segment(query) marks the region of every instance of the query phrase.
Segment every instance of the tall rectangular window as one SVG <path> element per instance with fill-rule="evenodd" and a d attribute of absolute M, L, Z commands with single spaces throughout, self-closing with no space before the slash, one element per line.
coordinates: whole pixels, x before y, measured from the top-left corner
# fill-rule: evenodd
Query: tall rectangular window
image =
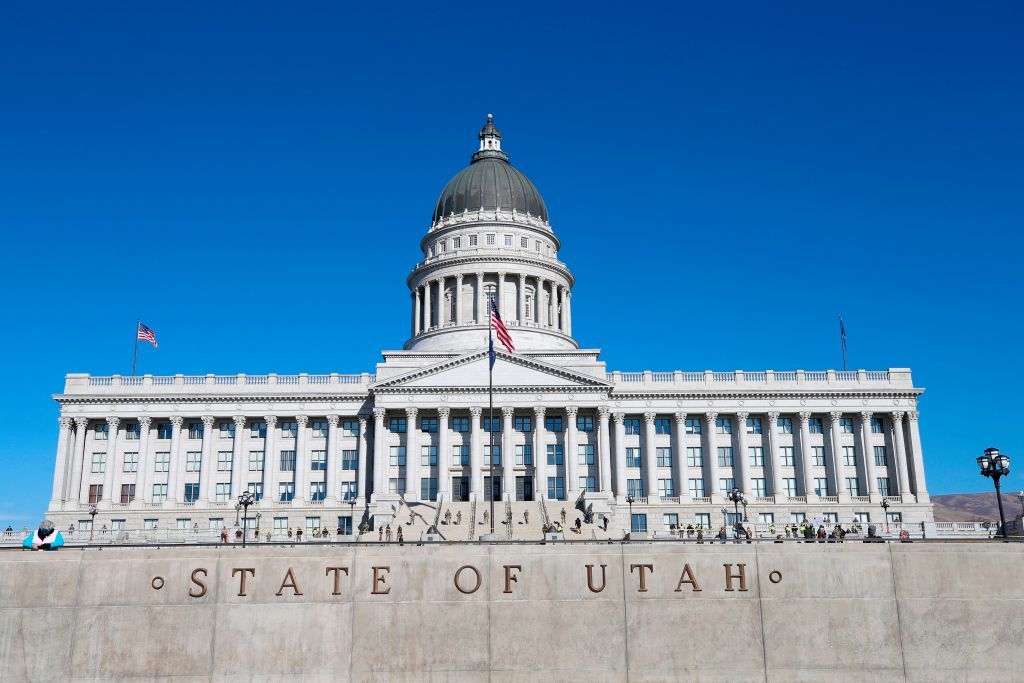
<path fill-rule="evenodd" d="M 819 496 L 825 496 L 829 495 L 828 491 L 827 478 L 814 478 L 815 494 Z"/>
<path fill-rule="evenodd" d="M 120 502 L 123 504 L 131 503 L 135 498 L 136 488 L 136 484 L 121 484 L 121 491 Z"/>
<path fill-rule="evenodd" d="M 494 417 L 493 422 L 489 415 L 484 415 L 481 422 L 483 431 L 490 433 L 501 433 L 501 418 L 497 416 Z"/>
<path fill-rule="evenodd" d="M 264 471 L 264 451 L 251 450 L 249 453 L 249 457 L 248 468 L 250 472 Z"/>
<path fill-rule="evenodd" d="M 200 422 L 188 422 L 188 438 L 192 440 L 199 440 L 203 438 L 203 429 L 204 425 Z"/>
<path fill-rule="evenodd" d="M 393 433 L 405 433 L 407 430 L 407 418 L 393 417 L 389 420 L 389 431 Z"/>
<path fill-rule="evenodd" d="M 548 477 L 548 498 L 552 500 L 565 500 L 565 488 L 564 477 L 559 477 Z"/>
<path fill-rule="evenodd" d="M 781 465 L 789 467 L 795 466 L 794 448 L 791 446 L 783 446 L 779 448 Z"/>
<path fill-rule="evenodd" d="M 687 447 L 687 463 L 689 467 L 702 467 L 702 447 Z"/>
<path fill-rule="evenodd" d="M 767 495 L 766 480 L 765 478 L 751 478 L 751 486 L 752 492 L 755 497 L 764 497 Z"/>
<path fill-rule="evenodd" d="M 267 426 L 265 422 L 256 421 L 250 424 L 250 438 L 265 438 Z"/>
<path fill-rule="evenodd" d="M 641 434 L 640 420 L 637 418 L 625 418 L 624 423 L 625 435 L 637 435 Z"/>
<path fill-rule="evenodd" d="M 105 473 L 106 456 L 106 452 L 97 452 L 92 454 L 91 463 L 91 473 Z"/>
<path fill-rule="evenodd" d="M 825 461 L 824 446 L 813 446 L 812 448 L 813 464 L 816 466 L 825 466 Z"/>
<path fill-rule="evenodd" d="M 883 419 L 879 417 L 872 417 L 870 420 L 870 429 L 872 433 L 877 433 L 879 434 L 884 433 L 884 428 Z"/>
<path fill-rule="evenodd" d="M 527 444 L 523 445 L 515 445 L 515 464 L 528 466 L 533 464 L 532 455 L 532 445 Z"/>
<path fill-rule="evenodd" d="M 341 501 L 348 501 L 355 500 L 358 496 L 358 486 L 357 482 L 341 482 Z"/>
<path fill-rule="evenodd" d="M 763 467 L 764 465 L 763 447 L 759 446 L 750 446 L 748 449 L 748 457 L 750 465 L 756 467 Z"/>
<path fill-rule="evenodd" d="M 580 490 L 586 492 L 596 492 L 596 478 L 593 476 L 580 476 L 578 481 Z"/>
<path fill-rule="evenodd" d="M 564 464 L 563 446 L 554 444 L 547 444 L 547 465 L 560 465 Z"/>
<path fill-rule="evenodd" d="M 170 423 L 162 422 L 157 424 L 157 438 L 160 440 L 169 440 L 172 438 L 173 428 Z"/>
<path fill-rule="evenodd" d="M 437 451 L 437 447 L 432 445 L 423 445 L 421 448 L 420 460 L 422 466 L 433 466 L 438 464 Z"/>
<path fill-rule="evenodd" d="M 402 446 L 392 446 L 390 449 L 390 453 L 389 464 L 393 467 L 404 467 L 406 464 L 406 447 Z"/>
<path fill-rule="evenodd" d="M 342 450 L 342 470 L 353 471 L 358 469 L 358 450 Z"/>
<path fill-rule="evenodd" d="M 784 478 L 782 481 L 785 495 L 790 496 L 797 496 L 797 480 L 794 478 Z"/>
<path fill-rule="evenodd" d="M 326 490 L 326 482 L 310 482 L 310 499 L 313 503 L 325 500 Z"/>
<path fill-rule="evenodd" d="M 170 452 L 160 452 L 155 454 L 154 459 L 154 472 L 169 472 L 170 456 Z"/>
<path fill-rule="evenodd" d="M 578 464 L 585 465 L 593 465 L 595 462 L 595 449 L 593 444 L 580 444 L 577 446 L 578 450 Z"/>
<path fill-rule="evenodd" d="M 734 478 L 719 478 L 719 491 L 724 494 L 736 487 Z"/>
<path fill-rule="evenodd" d="M 313 421 L 311 424 L 311 436 L 314 438 L 327 438 L 329 431 L 329 424 L 325 421 Z"/>
<path fill-rule="evenodd" d="M 733 451 L 732 447 L 718 447 L 718 465 L 721 467 L 733 467 Z"/>
<path fill-rule="evenodd" d="M 874 461 L 875 465 L 883 467 L 887 466 L 887 455 L 885 446 L 873 446 Z"/>
<path fill-rule="evenodd" d="M 294 482 L 279 482 L 278 489 L 279 487 L 278 496 L 279 502 L 291 502 L 294 498 Z"/>
<path fill-rule="evenodd" d="M 104 485 L 100 484 L 89 485 L 89 496 L 88 501 L 90 504 L 94 504 L 98 503 L 102 498 L 103 486 Z"/>
<path fill-rule="evenodd" d="M 638 468 L 642 466 L 642 462 L 641 449 L 637 447 L 629 447 L 625 449 L 626 453 L 626 467 L 634 467 Z"/>
<path fill-rule="evenodd" d="M 421 431 L 427 433 L 438 433 L 438 418 L 434 417 L 425 417 L 421 419 Z"/>
<path fill-rule="evenodd" d="M 451 417 L 452 429 L 454 432 L 465 433 L 470 431 L 470 417 Z"/>
<path fill-rule="evenodd" d="M 229 502 L 231 495 L 231 483 L 217 483 L 215 490 L 215 502 Z"/>
<path fill-rule="evenodd" d="M 200 451 L 191 451 L 186 453 L 186 472 L 199 472 L 201 469 L 201 461 L 202 455 Z"/>
<path fill-rule="evenodd" d="M 638 497 L 643 497 L 645 494 L 642 479 L 627 479 L 627 494 L 635 498 Z"/>
<path fill-rule="evenodd" d="M 280 471 L 284 472 L 289 471 L 295 471 L 296 463 L 296 454 L 294 450 L 281 450 L 279 459 L 280 463 Z"/>
<path fill-rule="evenodd" d="M 777 423 L 777 430 L 779 434 L 793 434 L 793 425 L 792 418 L 788 417 L 779 417 Z"/>
<path fill-rule="evenodd" d="M 492 233 L 485 233 L 485 242 L 486 246 L 496 246 L 496 234 Z"/>
<path fill-rule="evenodd" d="M 501 465 L 501 445 L 484 445 L 483 450 L 484 459 L 483 462 L 485 466 L 496 465 Z M 493 456 L 493 463 L 492 460 L 492 454 Z"/>
<path fill-rule="evenodd" d="M 690 496 L 694 498 L 701 498 L 705 497 L 705 491 L 704 480 L 699 478 L 692 478 L 688 480 L 688 485 Z"/>
<path fill-rule="evenodd" d="M 109 425 L 105 423 L 96 423 L 93 428 L 93 434 L 94 440 L 104 441 L 108 439 Z"/>
<path fill-rule="evenodd" d="M 431 477 L 421 479 L 421 500 L 428 501 L 436 501 L 438 493 L 438 479 Z"/>
<path fill-rule="evenodd" d="M 258 502 L 262 500 L 263 494 L 263 482 L 251 482 L 247 484 L 247 490 L 253 495 L 254 499 Z"/>
<path fill-rule="evenodd" d="M 126 440 L 139 440 L 140 436 L 140 425 L 137 423 L 128 423 L 125 427 L 125 436 Z"/>
<path fill-rule="evenodd" d="M 563 428 L 562 416 L 545 416 L 545 429 L 550 432 L 561 432 Z"/>
<path fill-rule="evenodd" d="M 168 488 L 168 484 L 152 484 L 152 503 L 163 503 L 167 498 Z"/>
<path fill-rule="evenodd" d="M 719 417 L 721 418 L 716 418 L 716 434 L 732 434 L 732 423 L 731 418 L 723 418 Z"/>
<path fill-rule="evenodd" d="M 672 447 L 656 447 L 657 467 L 672 467 Z"/>
<path fill-rule="evenodd" d="M 235 425 L 233 421 L 224 421 L 219 424 L 219 430 L 221 438 L 233 438 L 235 433 Z"/>
<path fill-rule="evenodd" d="M 847 492 L 848 495 L 853 496 L 860 496 L 858 479 L 855 477 L 847 477 L 845 480 Z"/>
<path fill-rule="evenodd" d="M 675 491 L 673 481 L 671 478 L 658 479 L 658 488 L 659 496 L 663 498 L 668 497 L 675 497 Z"/>
<path fill-rule="evenodd" d="M 671 426 L 671 420 L 668 418 L 655 418 L 655 428 L 656 434 L 669 435 L 672 433 Z"/>
<path fill-rule="evenodd" d="M 594 427 L 592 416 L 578 415 L 576 421 L 577 430 L 585 432 L 592 432 Z"/>
<path fill-rule="evenodd" d="M 452 464 L 455 466 L 469 466 L 470 460 L 469 447 L 464 445 L 455 445 L 453 448 L 453 455 Z"/>
<path fill-rule="evenodd" d="M 218 451 L 218 471 L 226 471 L 230 472 L 232 468 L 232 451 Z"/>
<path fill-rule="evenodd" d="M 199 483 L 186 483 L 184 491 L 185 493 L 185 502 L 195 502 L 198 500 L 200 487 Z"/>
<path fill-rule="evenodd" d="M 823 433 L 823 427 L 821 418 L 814 417 L 810 417 L 808 422 L 809 426 L 809 433 Z"/>
<path fill-rule="evenodd" d="M 687 417 L 685 420 L 685 434 L 698 435 L 702 433 L 702 427 L 701 420 L 698 418 Z"/>
<path fill-rule="evenodd" d="M 474 234 L 470 234 L 472 235 L 469 235 L 469 246 L 472 247 L 478 246 L 478 235 Z"/>
<path fill-rule="evenodd" d="M 514 429 L 518 432 L 532 432 L 532 418 L 528 416 L 514 416 Z"/>
<path fill-rule="evenodd" d="M 843 462 L 844 466 L 851 467 L 856 466 L 856 455 L 854 446 L 843 446 Z"/>
<path fill-rule="evenodd" d="M 847 434 L 853 434 L 854 430 L 853 419 L 849 417 L 841 417 L 839 421 L 840 433 Z"/>
<path fill-rule="evenodd" d="M 356 420 L 344 420 L 341 422 L 342 436 L 347 437 L 359 437 L 359 422 Z"/>
<path fill-rule="evenodd" d="M 456 250 L 461 249 L 462 242 L 461 237 L 457 236 L 453 238 L 453 249 Z"/>
<path fill-rule="evenodd" d="M 327 468 L 327 459 L 325 450 L 313 450 L 310 454 L 310 471 L 325 471 Z"/>
<path fill-rule="evenodd" d="M 132 473 L 137 472 L 138 460 L 138 452 L 125 452 L 124 455 L 122 472 L 127 473 Z"/>
<path fill-rule="evenodd" d="M 644 513 L 633 513 L 631 516 L 631 532 L 638 533 L 647 533 L 647 515 Z"/>
<path fill-rule="evenodd" d="M 761 418 L 755 417 L 749 417 L 746 421 L 746 434 L 762 434 L 763 427 Z"/>
<path fill-rule="evenodd" d="M 877 480 L 878 491 L 881 496 L 886 497 L 891 495 L 890 485 L 890 481 L 888 477 L 878 477 Z"/>
<path fill-rule="evenodd" d="M 511 235 L 507 234 L 503 236 L 504 240 L 504 246 L 507 247 L 512 247 L 513 245 L 513 236 Z"/>
<path fill-rule="evenodd" d="M 287 439 L 293 439 L 297 437 L 298 429 L 297 423 L 293 421 L 284 421 L 280 423 L 280 429 L 282 438 Z"/>

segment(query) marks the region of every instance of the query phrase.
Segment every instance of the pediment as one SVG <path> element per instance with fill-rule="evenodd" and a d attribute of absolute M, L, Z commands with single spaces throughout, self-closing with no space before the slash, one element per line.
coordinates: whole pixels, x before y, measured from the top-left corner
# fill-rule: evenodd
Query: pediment
<path fill-rule="evenodd" d="M 495 388 L 527 387 L 590 388 L 611 388 L 609 382 L 565 368 L 502 351 L 496 351 L 497 357 L 493 372 L 493 384 Z M 375 390 L 391 388 L 456 388 L 461 387 L 484 388 L 488 387 L 488 357 L 484 350 L 455 358 L 383 381 L 374 386 Z"/>

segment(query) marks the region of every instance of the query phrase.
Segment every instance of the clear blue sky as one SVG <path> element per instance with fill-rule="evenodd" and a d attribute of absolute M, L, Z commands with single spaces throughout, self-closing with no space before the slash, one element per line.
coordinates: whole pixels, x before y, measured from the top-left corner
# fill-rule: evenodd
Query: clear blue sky
<path fill-rule="evenodd" d="M 896 3 L 843 7 L 830 3 L 482 3 L 350 4 L 237 3 L 7 4 L 0 12 L 0 226 L 5 237 L 0 272 L 5 301 L 0 443 L 0 524 L 37 520 L 49 497 L 57 430 L 55 402 L 65 372 L 128 373 L 137 316 L 158 331 L 160 348 L 140 351 L 140 371 L 154 373 L 360 372 L 372 370 L 383 348 L 399 348 L 409 332 L 409 297 L 404 283 L 440 188 L 467 162 L 485 113 L 493 111 L 512 159 L 541 189 L 575 275 L 574 331 L 584 345 L 600 347 L 611 370 L 822 369 L 841 365 L 835 316 L 847 319 L 851 368 L 911 367 L 924 388 L 921 423 L 931 492 L 988 490 L 972 459 L 992 444 L 1017 457 L 1009 488 L 1024 484 L 1020 347 L 1024 153 L 1024 6 L 1019 3 Z"/>

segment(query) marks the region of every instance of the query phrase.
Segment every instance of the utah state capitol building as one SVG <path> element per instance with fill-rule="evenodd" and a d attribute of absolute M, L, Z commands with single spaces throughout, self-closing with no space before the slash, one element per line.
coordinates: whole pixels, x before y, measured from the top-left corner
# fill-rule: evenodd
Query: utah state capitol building
<path fill-rule="evenodd" d="M 598 349 L 580 347 L 573 335 L 573 272 L 558 256 L 560 246 L 541 193 L 503 152 L 500 132 L 489 115 L 470 163 L 444 186 L 421 244 L 422 259 L 408 276 L 411 335 L 400 350 L 385 351 L 373 374 L 106 376 L 68 373 L 60 403 L 59 434 L 49 516 L 61 528 L 88 529 L 96 506 L 95 528 L 212 530 L 235 525 L 237 497 L 246 489 L 254 494 L 262 532 L 281 534 L 290 527 L 341 529 L 344 535 L 406 519 L 402 510 L 413 511 L 422 531 L 446 510 L 463 522 L 439 527 L 451 539 L 473 538 L 492 491 L 504 519 L 514 509 L 516 535 L 538 537 L 541 519 L 568 507 L 570 524 L 588 508 L 612 530 L 663 531 L 675 524 L 718 528 L 734 507 L 724 495 L 735 487 L 744 493 L 748 520 L 765 525 L 820 517 L 835 522 L 931 521 L 918 423 L 917 389 L 908 369 L 840 371 L 608 371 Z M 486 338 L 489 299 L 495 298 L 517 348 L 513 355 L 496 345 L 494 424 L 487 419 L 488 385 Z"/>

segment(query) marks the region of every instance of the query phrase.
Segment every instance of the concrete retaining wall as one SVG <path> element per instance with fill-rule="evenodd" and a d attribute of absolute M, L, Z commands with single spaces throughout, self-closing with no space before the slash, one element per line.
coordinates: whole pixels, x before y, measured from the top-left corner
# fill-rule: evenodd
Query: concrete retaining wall
<path fill-rule="evenodd" d="M 179 677 L 183 679 L 285 678 L 418 681 L 771 680 L 1022 680 L 1016 651 L 1024 623 L 1024 544 L 808 544 L 762 545 L 684 544 L 377 547 L 189 547 L 65 550 L 56 553 L 0 552 L 0 680 L 23 680 Z"/>

